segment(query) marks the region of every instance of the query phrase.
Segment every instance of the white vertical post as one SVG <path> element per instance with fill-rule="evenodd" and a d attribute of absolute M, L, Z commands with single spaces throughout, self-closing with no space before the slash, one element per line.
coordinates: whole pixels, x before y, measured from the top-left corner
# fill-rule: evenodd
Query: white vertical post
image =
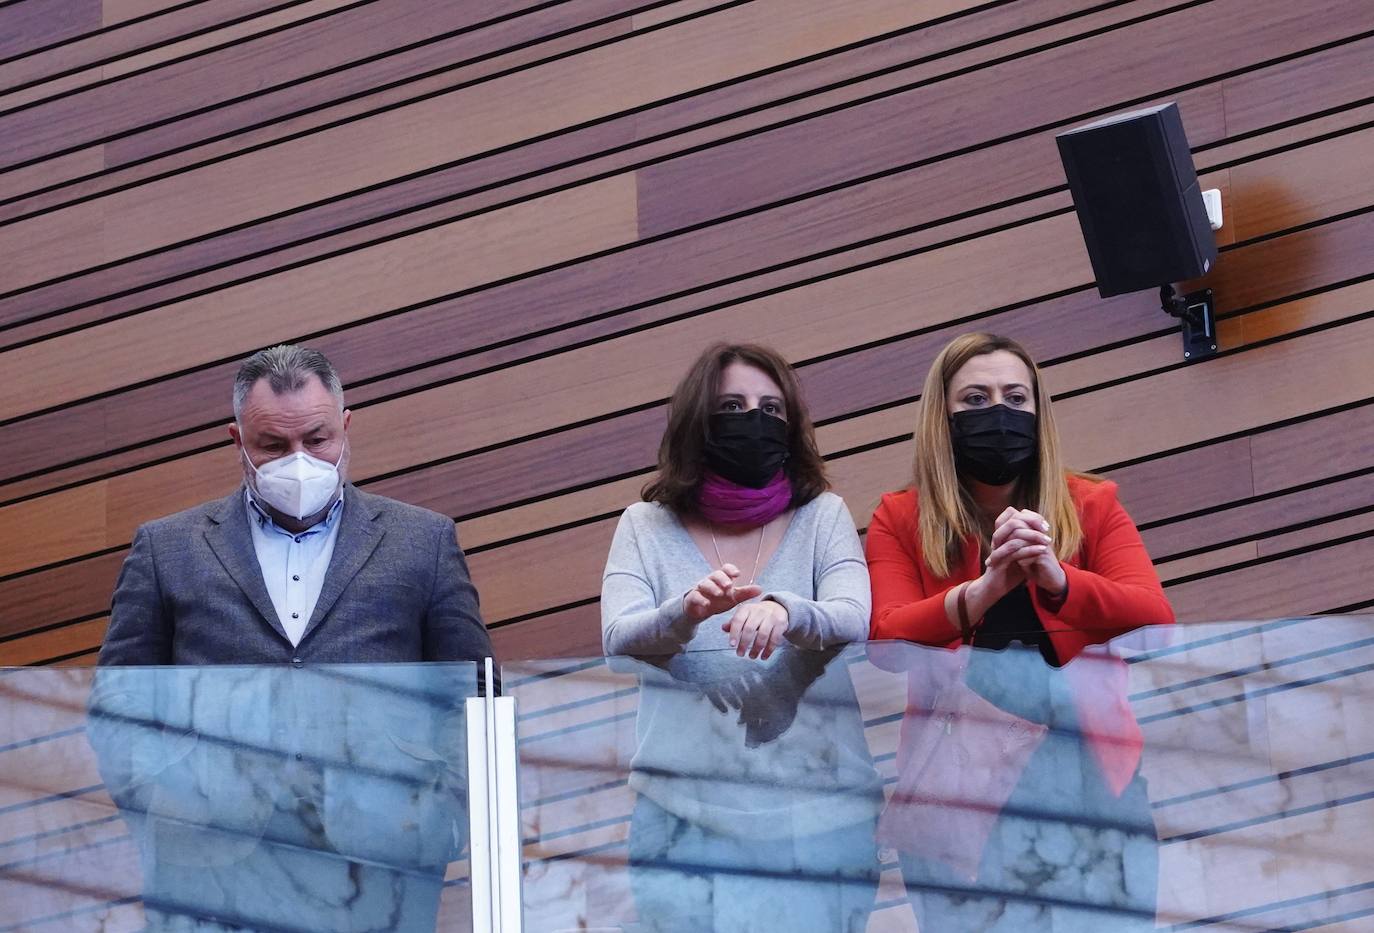
<path fill-rule="evenodd" d="M 487 806 L 488 819 L 486 825 L 488 859 L 489 897 L 493 933 L 507 933 L 502 912 L 503 901 L 500 894 L 501 878 L 498 869 L 500 830 L 498 758 L 496 752 L 496 699 L 494 695 L 493 660 L 489 656 L 485 661 L 484 717 Z"/>
<path fill-rule="evenodd" d="M 468 801 L 469 809 L 469 849 L 472 926 L 473 933 L 497 933 L 493 914 L 490 839 L 491 817 L 487 762 L 486 698 L 474 697 L 465 701 L 467 740 Z"/>
<path fill-rule="evenodd" d="M 486 661 L 486 696 L 467 700 L 470 837 L 473 933 L 523 933 L 521 850 L 518 796 L 518 760 L 516 750 L 516 706 L 514 698 L 493 696 L 494 670 L 490 657 Z"/>
<path fill-rule="evenodd" d="M 518 761 L 516 742 L 516 701 L 512 696 L 493 699 L 493 720 L 489 733 L 489 744 L 495 764 L 494 824 L 493 868 L 492 873 L 500 905 L 501 933 L 523 933 L 522 874 L 522 853 L 519 802 Z"/>

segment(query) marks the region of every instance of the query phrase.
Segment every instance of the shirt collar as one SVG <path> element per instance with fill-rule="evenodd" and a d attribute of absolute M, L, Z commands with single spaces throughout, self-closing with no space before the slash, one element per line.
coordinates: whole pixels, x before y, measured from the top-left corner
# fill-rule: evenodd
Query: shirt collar
<path fill-rule="evenodd" d="M 297 539 L 315 534 L 317 532 L 328 532 L 336 524 L 344 503 L 344 497 L 341 493 L 333 504 L 324 519 L 302 532 L 295 533 L 281 527 L 272 518 L 255 500 L 249 488 L 245 484 L 244 495 L 250 521 L 255 522 L 263 531 L 271 531 Z"/>

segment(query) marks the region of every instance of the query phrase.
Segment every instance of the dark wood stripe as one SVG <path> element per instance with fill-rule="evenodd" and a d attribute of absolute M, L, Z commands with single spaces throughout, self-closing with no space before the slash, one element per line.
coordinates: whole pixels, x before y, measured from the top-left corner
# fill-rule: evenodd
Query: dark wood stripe
<path fill-rule="evenodd" d="M 314 340 L 352 380 L 365 381 L 432 357 L 435 346 L 447 348 L 456 365 L 443 367 L 444 378 L 561 346 L 570 337 L 578 341 L 605 335 L 682 310 L 682 305 L 635 310 L 576 328 L 576 332 L 548 341 L 524 341 L 507 349 L 466 357 L 461 354 L 544 331 L 580 325 L 598 308 L 635 308 L 689 288 L 702 276 L 748 269 L 745 264 L 729 258 L 730 244 L 747 231 L 742 225 L 713 235 L 696 234 L 689 241 L 653 245 L 445 301 Z M 89 403 L 0 427 L 4 475 L 30 471 L 52 453 L 30 442 L 9 443 L 9 431 L 40 437 L 45 423 L 64 433 L 78 407 L 89 412 L 108 429 L 121 420 L 119 412 L 147 411 L 145 404 L 172 405 L 185 415 L 166 411 L 153 423 L 130 425 L 125 444 L 148 439 L 150 429 L 161 434 L 205 424 L 208 412 L 226 411 L 223 393 L 232 364 Z M 105 441 L 77 434 L 68 461 L 104 450 Z M 781 245 L 791 253 L 816 245 L 800 234 Z M 402 380 L 417 389 L 435 378 L 430 371 Z M 848 235 L 842 211 L 834 211 L 832 226 L 841 235 Z M 732 290 L 735 295 L 750 294 L 748 285 Z M 760 232 L 754 239 L 762 245 L 768 239 Z M 11 467 L 9 454 L 21 459 Z M 214 400 L 207 413 L 204 400 Z M 374 391 L 364 388 L 362 400 Z"/>
<path fill-rule="evenodd" d="M 494 628 L 491 633 L 494 650 L 503 663 L 514 662 L 525 659 L 586 658 L 599 657 L 602 653 L 600 635 L 600 614 L 598 605 L 589 605 L 550 614 L 536 631 L 519 625 Z"/>
<path fill-rule="evenodd" d="M 88 666 L 94 664 L 110 620 L 108 614 L 102 614 L 88 619 L 44 626 L 28 633 L 0 642 L 0 657 L 5 665 L 20 666 Z"/>
<path fill-rule="evenodd" d="M 1352 924 L 1356 921 L 1363 921 L 1374 913 L 1374 882 L 1364 882 L 1331 890 L 1322 890 L 1300 896 L 1274 901 L 1266 901 L 1259 905 L 1222 914 L 1210 914 L 1177 928 L 1181 930 L 1203 929 L 1221 924 L 1264 929 L 1315 929 L 1334 923 Z"/>
<path fill-rule="evenodd" d="M 1254 492 L 1251 476 L 1251 436 L 1215 443 L 1109 471 L 1107 475 L 1119 484 L 1121 501 L 1137 524 L 1161 521 L 1178 514 L 1188 514 L 1212 507 L 1216 503 L 1249 496 Z M 1343 413 L 1314 418 L 1310 424 L 1328 425 L 1333 419 L 1342 424 Z M 1151 483 L 1148 479 L 1160 469 L 1167 478 L 1164 482 Z M 1274 434 L 1296 431 L 1296 425 L 1275 430 Z"/>
<path fill-rule="evenodd" d="M 420 10 L 422 30 L 407 22 L 393 25 L 391 31 L 409 41 L 390 45 L 369 41 L 368 46 L 386 49 L 376 57 L 358 57 L 359 64 L 323 68 L 276 91 L 254 93 L 243 100 L 147 129 L 139 129 L 109 143 L 108 172 L 156 159 L 166 153 L 181 154 L 212 140 L 233 138 L 231 144 L 236 149 L 255 141 L 243 133 L 250 128 L 263 127 L 277 137 L 418 96 L 451 84 L 480 80 L 488 75 L 624 35 L 632 29 L 631 15 L 638 10 L 669 6 L 671 0 L 599 0 L 534 4 L 527 1 L 519 4 L 503 3 L 491 10 L 505 9 L 508 18 L 469 32 L 479 17 L 432 6 Z M 198 152 L 157 162 L 158 173 L 181 167 L 204 155 Z M 579 32 L 564 42 L 549 41 L 573 30 Z"/>
<path fill-rule="evenodd" d="M 1258 494 L 1271 495 L 1276 489 L 1256 489 L 1249 481 L 1261 448 L 1289 451 L 1283 465 L 1285 487 L 1316 482 L 1344 474 L 1343 466 L 1367 448 L 1368 438 L 1358 429 L 1374 415 L 1369 404 L 1327 413 L 1272 429 L 1260 428 L 1244 438 L 1230 439 L 1108 471 L 1107 475 L 1119 484 L 1121 502 L 1139 525 L 1158 524 L 1175 515 L 1192 515 L 1206 508 Z"/>
<path fill-rule="evenodd" d="M 1205 551 L 1234 541 L 1255 539 L 1267 530 L 1288 528 L 1344 512 L 1374 509 L 1374 473 L 1366 473 L 1359 476 L 1271 497 L 1237 508 L 1216 508 L 1204 515 L 1182 522 L 1165 525 L 1144 532 L 1145 543 L 1156 560 Z M 1311 457 L 1327 467 L 1328 452 L 1338 453 L 1344 445 L 1329 438 L 1327 443 L 1309 450 Z M 1289 463 L 1286 478 L 1295 485 L 1302 482 L 1305 462 Z"/>
<path fill-rule="evenodd" d="M 1309 475 L 1314 468 L 1326 475 L 1333 475 L 1374 466 L 1374 413 L 1364 408 L 1356 408 L 1320 422 L 1303 422 L 1284 431 L 1255 435 L 1250 442 L 1254 493 L 1267 494 L 1293 483 L 1295 476 Z"/>
<path fill-rule="evenodd" d="M 27 0 L 0 8 L 0 60 L 27 54 L 63 41 L 67 41 L 100 28 L 102 20 L 102 3 L 98 0 Z"/>
<path fill-rule="evenodd" d="M 915 163 L 1064 122 L 1163 93 L 1339 38 L 1353 22 L 1374 23 L 1369 10 L 1355 3 L 1324 21 L 1279 0 L 1269 0 L 1264 16 L 1209 48 L 1207 38 L 1240 11 L 1227 0 L 1218 1 L 957 77 L 714 148 L 694 157 L 647 169 L 641 175 L 641 232 L 647 235 L 693 223 L 725 210 L 767 203 L 896 165 Z M 1074 63 L 1086 57 L 1117 63 L 1090 82 L 1082 81 Z M 965 114 L 957 102 L 974 98 L 982 102 L 976 114 Z M 961 119 L 940 119 L 937 114 L 960 113 Z M 1157 48 L 1171 48 L 1169 56 L 1158 56 Z M 1030 101 L 1021 89 L 1037 89 Z M 911 127 L 912 132 L 893 132 L 892 127 Z M 805 157 L 777 158 L 783 152 Z M 1260 13 L 1252 3 L 1246 13 Z"/>
<path fill-rule="evenodd" d="M 1314 613 L 1342 605 L 1368 601 L 1374 593 L 1366 568 L 1374 561 L 1374 535 L 1344 544 L 1309 550 L 1288 556 L 1283 560 L 1260 564 L 1168 587 L 1166 591 L 1180 620 L 1257 619 Z"/>
<path fill-rule="evenodd" d="M 117 552 L 85 560 L 57 569 L 0 581 L 0 600 L 7 610 L 0 619 L 0 638 L 6 638 L 70 620 L 94 616 L 108 611 L 115 581 L 127 551 L 122 549 Z M 4 654 L 3 642 L 0 642 L 0 657 Z"/>
<path fill-rule="evenodd" d="M 130 300 L 117 301 L 98 309 L 88 309 L 88 313 L 78 316 L 72 320 L 63 319 L 59 326 L 67 327 L 74 323 L 88 322 L 99 318 L 91 315 L 105 316 L 109 313 L 120 313 L 123 306 L 146 306 L 149 295 L 164 295 L 170 297 L 183 293 L 191 283 L 183 283 L 172 287 L 138 295 Z M 260 228 L 256 228 L 240 232 L 238 238 L 246 241 L 250 240 L 260 243 L 264 242 L 270 244 L 276 241 L 271 232 Z M 241 276 L 245 273 L 254 271 L 258 265 L 269 265 L 253 263 L 246 267 L 230 269 L 212 277 L 209 281 L 210 285 L 231 275 Z M 33 330 L 26 330 L 19 334 L 12 334 L 7 339 L 25 339 L 49 331 L 55 324 L 46 324 Z M 1041 170 L 1058 173 L 1058 169 L 1050 157 L 1051 149 L 1047 143 L 1039 147 L 1047 156 L 1046 161 L 1039 163 Z M 29 294 L 17 300 L 8 300 L 12 310 L 15 301 L 19 301 L 23 306 L 23 313 L 33 313 L 37 306 L 29 305 Z M 111 279 L 111 272 L 103 272 L 98 277 L 101 283 L 120 282 L 120 273 L 116 273 Z M 287 223 L 284 235 L 291 236 L 298 236 L 298 224 Z M 328 246 L 346 245 L 346 240 L 358 240 L 359 236 L 347 236 L 342 240 L 331 240 Z M 161 266 L 166 257 L 160 255 L 153 258 L 154 265 L 158 265 L 157 273 L 164 271 Z M 211 243 L 202 243 L 191 248 L 201 250 L 209 249 Z M 390 204 L 390 199 L 396 192 L 387 190 L 385 201 Z M 216 257 L 212 255 L 213 261 L 223 261 L 223 253 Z M 195 284 L 202 286 L 207 283 L 197 278 Z M 64 289 L 72 283 L 63 283 L 62 286 L 56 286 L 60 290 Z M 370 228 L 368 232 L 372 235 L 382 231 Z M 294 256 L 299 253 L 282 253 L 283 257 Z M 1215 108 L 1216 100 L 1212 100 L 1207 106 Z M 127 267 L 121 267 L 121 272 L 128 272 L 132 270 Z M 390 227 L 398 228 L 401 224 L 390 224 Z M 1197 129 L 1194 125 L 1194 136 L 1198 136 Z M 383 202 L 382 196 L 378 196 L 378 201 Z M 480 206 L 480 202 L 474 202 L 474 206 Z M 74 295 L 67 294 L 65 298 L 70 298 Z M 294 220 L 298 217 L 293 216 L 288 220 Z M 1202 139 L 1208 139 L 1204 132 Z M 1321 87 L 1318 83 L 1311 87 Z M 129 287 L 133 287 L 133 283 L 129 283 Z M 950 169 L 953 174 L 956 169 Z M 307 246 L 305 251 L 310 251 Z M 329 207 L 337 207 L 337 204 Z M 109 287 L 106 283 L 103 287 Z"/>
<path fill-rule="evenodd" d="M 590 167 L 573 177 L 584 177 L 672 154 L 684 144 L 673 135 L 693 125 L 707 125 L 707 133 L 694 135 L 689 141 L 697 146 L 722 134 L 794 115 L 792 110 L 751 115 L 750 109 L 781 100 L 816 83 L 853 80 L 855 69 L 872 67 L 869 59 L 857 52 L 820 60 L 666 105 L 651 136 L 639 128 L 646 114 L 634 114 L 520 146 L 514 150 L 480 158 L 389 185 L 376 194 L 362 194 L 253 228 L 252 235 L 231 235 L 231 243 L 215 248 L 211 246 L 223 237 L 174 251 L 177 256 L 135 261 L 137 268 L 87 284 L 84 292 L 73 291 L 80 279 L 25 293 L 22 303 L 31 315 L 80 304 L 179 272 L 242 257 L 248 244 L 261 251 L 306 238 L 442 200 L 449 201 L 527 175 L 547 172 L 552 166 L 634 146 L 633 150 Z M 958 20 L 889 41 L 882 62 L 901 53 L 919 57 L 957 46 L 968 37 Z M 390 230 L 410 229 L 427 220 L 453 216 L 499 198 L 495 195 L 484 200 L 444 206 L 442 213 L 432 211 L 324 246 L 348 245 Z M 999 7 L 970 19 L 990 17 L 1005 30 L 1013 27 L 1006 10 Z M 15 299 L 0 301 L 0 322 L 22 319 L 11 316 Z M 738 113 L 744 121 L 712 129 L 711 124 Z M 518 191 L 500 193 L 499 200 L 520 195 Z M 1046 12 L 1058 10 L 1065 0 L 1056 0 Z M 646 147 L 644 141 L 663 137 L 662 143 Z M 323 249 L 316 245 L 305 252 L 317 256 Z"/>
<path fill-rule="evenodd" d="M 172 119 L 194 110 L 387 51 L 417 34 L 446 32 L 517 11 L 530 4 L 530 0 L 480 0 L 459 4 L 432 4 L 417 0 L 391 0 L 363 4 L 244 42 L 120 78 L 0 116 L 0 168 L 18 165 L 125 133 L 136 126 Z"/>
<path fill-rule="evenodd" d="M 1099 7 L 1111 7 L 1121 0 L 1041 0 L 1032 11 L 1027 0 L 998 0 L 923 26 L 916 34 L 930 39 L 931 54 L 939 55 L 941 48 L 988 41 L 1002 35 L 1030 29 L 1058 17 L 1072 17 Z M 846 69 L 835 73 L 845 80 L 910 60 L 906 36 L 900 34 L 894 39 L 863 43 L 859 55 L 828 53 L 785 69 L 730 85 L 725 89 L 731 98 L 753 84 L 804 93 L 833 80 L 828 72 L 815 70 L 814 66 L 832 67 L 831 59 L 849 62 Z M 239 134 L 263 121 L 219 115 L 219 109 L 208 114 L 221 125 L 213 135 L 196 134 L 196 118 L 187 118 L 146 133 L 163 139 L 160 144 L 142 141 L 145 134 L 136 133 L 115 142 L 113 147 L 125 157 L 114 157 L 110 166 L 135 165 L 158 153 L 178 153 L 205 140 L 226 134 Z M 389 94 L 398 72 L 386 74 L 387 82 L 373 82 L 388 94 L 367 96 L 360 106 L 372 107 L 411 98 L 430 90 L 454 86 L 461 81 L 459 75 L 435 74 L 435 81 L 405 82 L 394 96 Z M 72 193 L 85 195 L 186 165 L 203 156 L 197 153 L 182 157 L 158 160 L 156 166 L 144 172 L 113 171 L 103 172 L 94 189 L 86 185 Z M 306 123 L 292 121 L 290 128 L 322 124 L 348 111 L 323 104 L 347 100 L 347 96 L 332 92 L 324 100 L 313 100 L 292 90 L 299 99 L 290 112 L 306 117 Z M 246 135 L 226 151 L 237 151 L 255 139 Z M 450 68 L 463 56 L 451 56 L 440 62 Z M 360 84 L 358 93 L 374 89 L 370 84 Z M 284 132 L 279 129 L 265 138 L 279 138 Z M 791 83 L 777 84 L 776 77 L 785 77 Z M 697 99 L 696 109 L 701 112 L 703 100 Z"/>
<path fill-rule="evenodd" d="M 164 11 L 127 22 L 114 22 L 101 26 L 101 18 L 96 19 L 97 28 L 66 39 L 58 46 L 0 65 L 0 87 L 7 91 L 117 61 L 122 58 L 156 50 L 178 41 L 196 37 L 272 13 L 302 6 L 312 0 L 184 0 Z M 88 80 L 101 80 L 97 73 Z"/>

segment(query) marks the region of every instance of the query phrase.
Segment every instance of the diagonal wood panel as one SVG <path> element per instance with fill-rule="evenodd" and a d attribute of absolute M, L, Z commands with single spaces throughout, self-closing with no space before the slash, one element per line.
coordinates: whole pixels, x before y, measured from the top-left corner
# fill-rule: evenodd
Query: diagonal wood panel
<path fill-rule="evenodd" d="M 132 319 L 11 351 L 5 358 L 19 369 L 58 375 L 56 360 L 100 346 L 113 365 L 101 371 L 66 371 L 60 379 L 49 379 L 40 401 L 27 392 L 27 402 L 9 394 L 0 395 L 0 418 L 15 416 L 37 401 L 51 405 L 116 388 L 138 368 L 142 380 L 247 351 L 260 344 L 270 343 L 469 287 L 571 259 L 589 246 L 594 250 L 624 244 L 633 237 L 635 195 L 632 179 L 621 177 L 560 193 L 377 246 L 365 255 L 350 254 L 311 269 L 312 276 L 250 281 L 237 288 L 161 308 Z M 223 336 L 210 324 L 232 314 L 246 344 L 226 347 Z M 113 361 L 124 357 L 128 368 L 122 374 Z M 155 344 L 165 348 L 161 355 L 150 351 Z"/>
<path fill-rule="evenodd" d="M 9 290 L 317 201 L 396 177 L 652 102 L 697 87 L 784 63 L 794 57 L 865 38 L 948 12 L 957 0 L 867 0 L 841 8 L 818 1 L 761 0 L 669 29 L 661 29 L 543 67 L 344 124 L 330 130 L 160 182 L 155 190 L 113 195 L 96 206 L 77 205 L 0 232 L 0 250 L 13 251 L 24 260 L 3 285 Z M 51 237 L 59 230 L 82 231 L 61 250 L 53 248 Z M 24 250 L 18 229 L 28 229 L 43 248 Z M 187 210 L 170 212 L 164 206 L 190 198 Z M 97 229 L 83 221 L 92 210 L 102 215 Z M 722 44 L 721 36 L 749 37 Z M 254 186 L 244 187 L 244 178 L 255 178 Z"/>
<path fill-rule="evenodd" d="M 0 67 L 0 87 L 8 90 L 0 96 L 0 113 L 31 108 L 32 112 L 16 121 L 15 137 L 0 160 L 19 163 L 38 161 L 89 144 L 89 134 L 109 118 L 109 113 L 123 111 L 118 97 L 86 89 L 180 59 L 211 57 L 214 50 L 267 34 L 303 20 L 327 17 L 350 5 L 353 0 L 315 0 L 270 4 L 251 0 L 223 4 L 213 11 L 193 7 L 170 12 L 130 27 L 111 29 L 36 57 Z M 66 109 L 74 101 L 87 96 L 104 97 L 106 113 L 89 114 L 83 123 L 69 123 L 52 110 Z M 44 126 L 40 108 L 52 122 Z M 208 15 L 215 17 L 209 26 L 203 25 Z"/>

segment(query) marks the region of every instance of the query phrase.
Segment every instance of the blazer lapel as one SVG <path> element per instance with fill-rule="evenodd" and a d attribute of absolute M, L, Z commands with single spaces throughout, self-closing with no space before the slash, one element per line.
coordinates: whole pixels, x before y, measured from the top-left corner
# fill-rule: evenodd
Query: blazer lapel
<path fill-rule="evenodd" d="M 316 606 L 302 637 L 302 642 L 315 629 L 333 607 L 345 589 L 372 554 L 383 536 L 375 521 L 380 512 L 366 497 L 356 491 L 351 484 L 345 486 L 343 512 L 336 542 Z"/>
<path fill-rule="evenodd" d="M 259 613 L 282 638 L 289 641 L 265 586 L 260 565 L 253 547 L 243 492 L 242 487 L 223 501 L 222 507 L 210 517 L 211 524 L 205 534 L 210 547 L 231 577 L 243 591 L 249 601 Z"/>

